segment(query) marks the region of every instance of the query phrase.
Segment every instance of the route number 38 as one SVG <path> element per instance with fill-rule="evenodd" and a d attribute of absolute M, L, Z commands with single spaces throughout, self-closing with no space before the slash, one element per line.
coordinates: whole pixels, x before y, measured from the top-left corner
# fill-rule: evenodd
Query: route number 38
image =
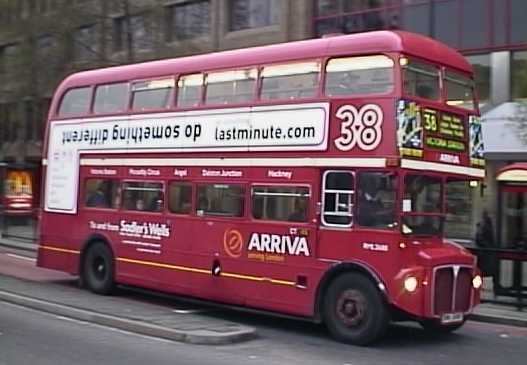
<path fill-rule="evenodd" d="M 363 150 L 368 151 L 374 150 L 380 144 L 382 137 L 382 131 L 381 127 L 383 122 L 383 114 L 382 110 L 378 105 L 372 104 L 367 104 L 362 106 L 359 110 L 354 105 L 344 105 L 340 107 L 335 114 L 337 118 L 341 120 L 340 136 L 334 140 L 335 146 L 342 151 L 348 151 L 352 149 L 356 146 Z"/>

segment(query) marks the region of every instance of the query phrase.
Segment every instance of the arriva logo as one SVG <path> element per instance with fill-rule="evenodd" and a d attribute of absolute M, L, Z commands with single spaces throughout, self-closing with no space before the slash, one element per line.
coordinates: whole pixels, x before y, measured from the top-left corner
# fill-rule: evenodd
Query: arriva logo
<path fill-rule="evenodd" d="M 243 245 L 243 238 L 240 232 L 231 228 L 230 230 L 225 231 L 224 236 L 224 250 L 229 256 L 233 258 L 237 258 L 241 256 L 242 249 Z"/>
<path fill-rule="evenodd" d="M 308 244 L 306 237 L 272 234 L 258 233 L 252 233 L 248 247 L 248 251 L 256 251 L 264 253 L 286 254 L 299 256 L 301 255 L 310 256 Z"/>

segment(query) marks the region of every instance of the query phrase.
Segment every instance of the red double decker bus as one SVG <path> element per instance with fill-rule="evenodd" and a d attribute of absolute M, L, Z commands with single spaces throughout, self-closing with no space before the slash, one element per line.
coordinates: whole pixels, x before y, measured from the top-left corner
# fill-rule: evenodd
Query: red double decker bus
<path fill-rule="evenodd" d="M 381 337 L 391 320 L 413 319 L 432 329 L 448 331 L 459 328 L 478 301 L 481 283 L 472 254 L 443 238 L 448 183 L 480 179 L 484 176 L 480 127 L 470 65 L 459 53 L 429 38 L 408 33 L 383 31 L 260 47 L 81 72 L 68 77 L 55 92 L 47 125 L 44 167 L 45 182 L 38 265 L 79 275 L 83 284 L 96 293 L 108 294 L 116 284 L 132 285 L 325 322 L 332 335 L 347 343 L 367 344 Z"/>

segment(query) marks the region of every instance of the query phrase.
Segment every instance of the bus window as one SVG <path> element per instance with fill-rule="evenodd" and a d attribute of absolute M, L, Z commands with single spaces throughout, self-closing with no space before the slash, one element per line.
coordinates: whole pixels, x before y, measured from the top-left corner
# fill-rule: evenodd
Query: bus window
<path fill-rule="evenodd" d="M 326 226 L 347 227 L 351 227 L 353 223 L 354 191 L 354 176 L 351 172 L 339 171 L 327 171 L 324 175 L 323 198 L 323 204 L 322 221 Z"/>
<path fill-rule="evenodd" d="M 192 204 L 192 188 L 191 184 L 187 183 L 177 182 L 171 182 L 169 188 L 169 206 L 170 212 L 180 214 L 188 214 L 191 212 Z"/>
<path fill-rule="evenodd" d="M 388 172 L 363 172 L 358 175 L 358 192 L 359 196 L 358 203 L 358 224 L 365 227 L 382 228 L 392 228 L 396 226 L 396 175 Z"/>
<path fill-rule="evenodd" d="M 118 187 L 119 185 L 117 180 L 109 179 L 87 179 L 85 185 L 85 207 L 110 208 L 118 208 Z"/>
<path fill-rule="evenodd" d="M 163 187 L 162 183 L 146 182 L 125 182 L 123 188 L 123 206 L 125 210 L 155 212 L 162 211 L 164 204 Z"/>
<path fill-rule="evenodd" d="M 206 91 L 205 102 L 208 104 L 218 104 L 242 102 L 252 100 L 254 92 L 257 76 L 257 69 L 248 69 L 244 70 L 240 70 L 212 73 L 207 74 L 206 83 Z"/>
<path fill-rule="evenodd" d="M 212 215 L 230 217 L 242 217 L 244 214 L 244 189 L 241 185 L 223 184 L 208 184 L 198 186 L 197 193 L 197 215 Z"/>
<path fill-rule="evenodd" d="M 405 186 L 402 204 L 403 217 L 402 222 L 402 232 L 405 234 L 430 235 L 440 235 L 443 229 L 444 218 L 442 205 L 443 197 L 443 181 L 440 177 L 421 175 L 407 175 L 404 182 Z"/>
<path fill-rule="evenodd" d="M 305 187 L 277 186 L 261 186 L 252 188 L 252 214 L 255 219 L 297 222 L 307 222 L 308 218 L 309 204 L 309 188 Z"/>
<path fill-rule="evenodd" d="M 173 79 L 163 79 L 161 80 L 155 80 L 136 82 L 132 85 L 132 109 L 136 110 L 163 109 L 168 108 L 171 104 L 175 83 Z"/>
<path fill-rule="evenodd" d="M 115 84 L 101 85 L 97 86 L 95 94 L 94 111 L 96 113 L 109 113 L 122 112 L 126 110 L 128 105 L 128 83 L 117 83 Z"/>
<path fill-rule="evenodd" d="M 291 99 L 312 97 L 316 95 L 319 80 L 320 66 L 320 62 L 306 62 L 304 63 L 296 63 L 264 67 L 262 73 L 261 99 Z"/>
<path fill-rule="evenodd" d="M 191 75 L 181 76 L 178 81 L 177 102 L 177 106 L 182 107 L 195 106 L 199 104 L 201 100 L 201 94 L 203 82 L 203 74 L 195 74 Z"/>
<path fill-rule="evenodd" d="M 447 98 L 447 104 L 460 107 L 471 110 L 473 110 L 475 106 L 474 103 L 474 83 L 470 78 L 459 73 L 447 70 L 445 77 L 445 83 Z"/>
<path fill-rule="evenodd" d="M 403 70 L 404 90 L 406 95 L 415 96 L 426 99 L 434 100 L 438 100 L 440 95 L 439 72 L 438 67 L 415 61 L 409 61 L 404 57 L 401 61 L 406 60 L 403 66 Z"/>
<path fill-rule="evenodd" d="M 64 96 L 61 103 L 59 110 L 59 116 L 63 117 L 80 115 L 87 114 L 89 111 L 91 99 L 91 87 L 84 87 L 82 88 L 77 88 L 68 90 Z"/>
<path fill-rule="evenodd" d="M 375 55 L 373 56 L 366 56 L 342 58 L 333 59 L 328 62 L 326 69 L 326 78 L 325 91 L 328 96 L 363 94 L 373 94 L 388 93 L 392 91 L 394 87 L 394 61 L 385 55 Z"/>

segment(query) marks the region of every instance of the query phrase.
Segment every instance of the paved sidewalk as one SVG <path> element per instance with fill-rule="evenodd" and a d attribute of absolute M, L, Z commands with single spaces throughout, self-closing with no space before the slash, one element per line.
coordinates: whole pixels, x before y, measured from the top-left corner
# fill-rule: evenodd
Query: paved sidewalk
<path fill-rule="evenodd" d="M 142 334 L 183 342 L 198 344 L 218 345 L 245 341 L 255 337 L 255 332 L 253 328 L 218 318 L 208 314 L 206 308 L 197 310 L 182 302 L 174 300 L 169 304 L 157 304 L 155 300 L 148 300 L 133 298 L 133 293 L 125 293 L 112 296 L 99 296 L 77 287 L 76 280 L 69 279 L 57 281 L 33 282 L 5 276 L 1 276 L 0 285 L 0 300 L 63 316 Z"/>

